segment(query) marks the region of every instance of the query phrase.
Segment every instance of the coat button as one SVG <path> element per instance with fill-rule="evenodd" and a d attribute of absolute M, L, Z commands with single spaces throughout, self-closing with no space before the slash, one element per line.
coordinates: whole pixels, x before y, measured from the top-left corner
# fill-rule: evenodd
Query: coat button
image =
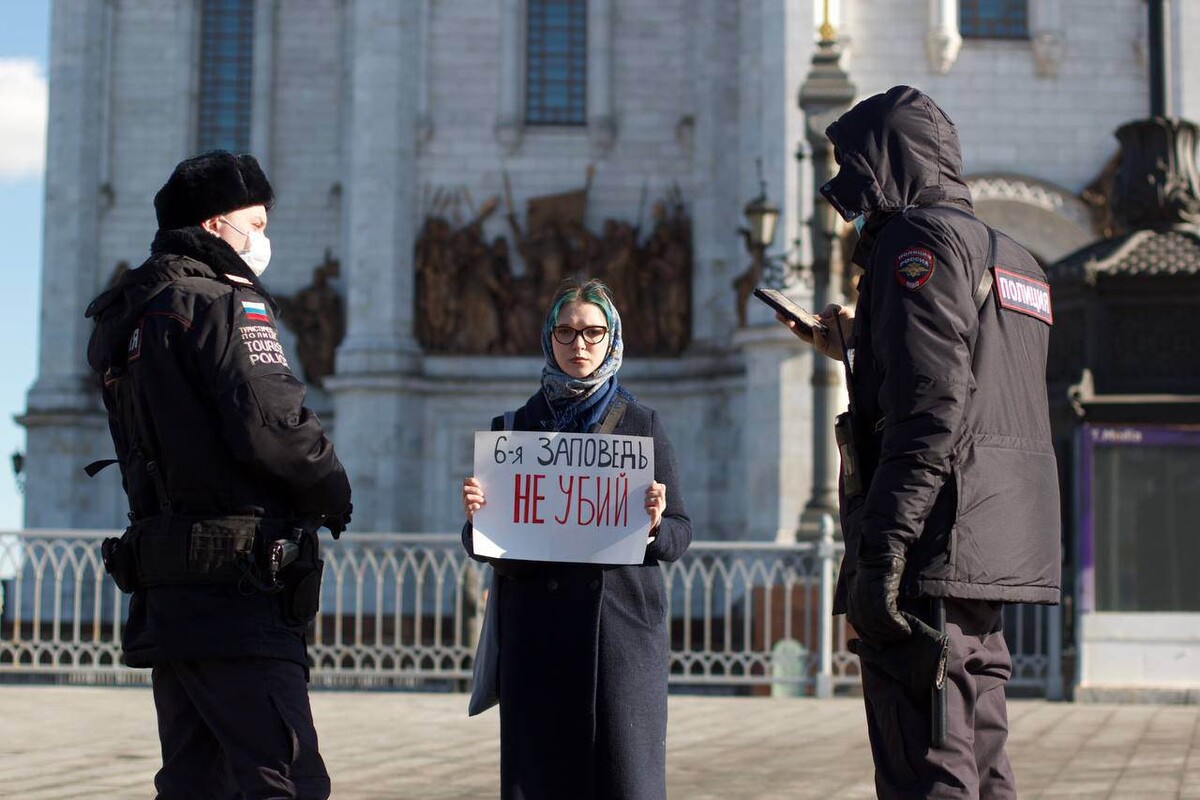
<path fill-rule="evenodd" d="M 555 591 L 558 587 L 558 582 L 554 580 L 550 580 L 546 583 L 548 591 Z"/>
<path fill-rule="evenodd" d="M 593 579 L 589 584 L 591 589 L 594 590 L 599 589 L 600 585 L 600 581 L 597 579 Z"/>

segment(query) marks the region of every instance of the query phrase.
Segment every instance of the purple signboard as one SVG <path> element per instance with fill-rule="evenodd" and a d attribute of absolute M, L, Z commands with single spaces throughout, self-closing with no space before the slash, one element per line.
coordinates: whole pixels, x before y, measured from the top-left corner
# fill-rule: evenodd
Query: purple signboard
<path fill-rule="evenodd" d="M 1076 464 L 1076 518 L 1078 522 L 1077 559 L 1079 580 L 1077 590 L 1078 608 L 1084 612 L 1097 611 L 1097 503 L 1102 499 L 1097 493 L 1103 489 L 1113 493 L 1117 487 L 1101 486 L 1096 473 L 1098 457 L 1105 448 L 1200 448 L 1200 427 L 1182 427 L 1108 425 L 1085 424 L 1077 431 Z"/>

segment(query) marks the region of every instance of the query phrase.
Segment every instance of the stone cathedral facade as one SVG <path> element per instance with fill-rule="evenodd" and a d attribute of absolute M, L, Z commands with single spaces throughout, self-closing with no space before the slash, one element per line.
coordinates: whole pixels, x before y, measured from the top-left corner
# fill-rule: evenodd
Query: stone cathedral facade
<path fill-rule="evenodd" d="M 52 25 L 49 138 L 39 373 L 27 401 L 26 526 L 40 528 L 114 528 L 123 524 L 125 504 L 115 469 L 89 480 L 82 465 L 111 454 L 104 416 L 86 367 L 84 308 L 120 268 L 143 261 L 155 229 L 152 196 L 180 159 L 213 146 L 255 153 L 279 197 L 268 227 L 274 254 L 265 282 L 290 308 L 285 344 L 352 477 L 357 531 L 451 531 L 459 528 L 458 484 L 471 470 L 472 433 L 536 390 L 542 360 L 531 352 L 529 327 L 539 324 L 550 282 L 576 271 L 603 275 L 615 285 L 632 342 L 622 381 L 660 414 L 676 446 L 698 538 L 767 540 L 794 534 L 812 487 L 812 356 L 753 301 L 741 326 L 733 286 L 751 260 L 738 233 L 744 206 L 764 185 L 782 215 L 771 254 L 802 268 L 811 260 L 806 226 L 813 207 L 810 167 L 795 156 L 805 125 L 797 100 L 825 12 L 845 48 L 844 65 L 861 98 L 903 81 L 929 92 L 958 124 L 978 212 L 1050 263 L 1100 237 L 1103 215 L 1090 191 L 1116 150 L 1115 127 L 1147 113 L 1145 22 L 1141 0 L 941 0 L 900 3 L 794 0 L 54 0 Z M 1174 2 L 1173 111 L 1200 117 L 1200 84 L 1183 80 L 1199 59 L 1200 7 Z M 802 305 L 812 301 L 801 269 L 790 289 Z"/>

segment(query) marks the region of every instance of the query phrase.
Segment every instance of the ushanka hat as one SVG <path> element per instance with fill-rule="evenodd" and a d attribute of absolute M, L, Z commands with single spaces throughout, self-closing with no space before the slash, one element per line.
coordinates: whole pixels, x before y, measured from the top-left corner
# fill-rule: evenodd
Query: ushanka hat
<path fill-rule="evenodd" d="M 156 195 L 154 201 L 159 229 L 166 230 L 193 226 L 220 214 L 255 205 L 262 205 L 270 209 L 274 201 L 273 191 L 257 160 L 250 154 L 235 155 L 227 151 L 217 150 L 204 153 L 185 160 L 176 166 L 170 177 Z"/>

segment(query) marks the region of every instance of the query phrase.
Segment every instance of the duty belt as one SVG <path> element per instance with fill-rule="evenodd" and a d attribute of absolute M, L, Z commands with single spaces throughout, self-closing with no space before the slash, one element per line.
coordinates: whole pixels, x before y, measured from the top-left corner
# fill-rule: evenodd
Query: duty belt
<path fill-rule="evenodd" d="M 264 559 L 264 543 L 287 528 L 284 520 L 246 516 L 202 517 L 169 513 L 137 521 L 127 529 L 120 539 L 106 539 L 102 547 L 105 567 L 123 591 L 168 584 L 228 583 L 259 577 L 256 563 Z"/>

